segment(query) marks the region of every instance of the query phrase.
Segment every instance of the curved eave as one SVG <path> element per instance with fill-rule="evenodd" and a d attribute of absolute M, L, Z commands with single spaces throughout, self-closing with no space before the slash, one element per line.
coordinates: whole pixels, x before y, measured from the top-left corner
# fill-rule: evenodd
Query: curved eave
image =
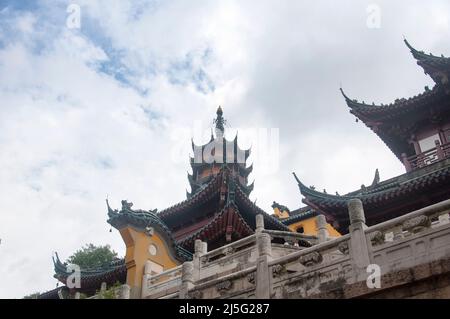
<path fill-rule="evenodd" d="M 290 231 L 290 229 L 276 218 L 270 215 L 260 208 L 254 203 L 253 203 L 241 188 L 239 185 L 236 189 L 236 193 L 237 199 L 241 201 L 247 207 L 250 212 L 254 215 L 253 218 L 256 219 L 256 215 L 262 214 L 265 222 L 265 228 L 270 229 L 286 231 Z"/>
<path fill-rule="evenodd" d="M 328 200 L 345 203 L 346 204 L 348 200 L 356 198 L 360 198 L 360 196 L 341 196 L 323 193 L 310 188 L 305 185 L 300 181 L 295 173 L 293 173 L 294 176 L 298 184 L 301 194 L 307 198 L 308 199 L 313 198 Z"/>
<path fill-rule="evenodd" d="M 428 105 L 434 102 L 436 98 L 442 97 L 441 93 L 443 93 L 440 87 L 436 85 L 430 90 L 426 90 L 419 94 L 407 99 L 398 99 L 394 102 L 386 105 L 382 104 L 367 104 L 363 102 L 359 102 L 355 99 L 351 99 L 341 90 L 342 93 L 350 110 L 350 112 L 356 116 L 366 124 L 371 121 L 392 119 L 402 115 L 408 112 L 413 111 L 425 105 Z"/>
<path fill-rule="evenodd" d="M 102 267 L 91 269 L 82 269 L 80 274 L 81 280 L 81 289 L 87 289 L 98 288 L 101 282 L 106 282 L 113 285 L 117 281 L 124 280 L 126 277 L 127 268 L 126 270 L 125 260 L 121 259 L 113 262 L 109 265 Z M 61 262 L 57 254 L 56 253 L 56 258 L 53 258 L 55 275 L 53 276 L 61 282 L 65 284 L 69 276 L 73 274 L 73 272 L 69 272 L 66 265 Z"/>
<path fill-rule="evenodd" d="M 213 177 L 205 187 L 201 189 L 197 192 L 191 194 L 191 197 L 185 200 L 167 208 L 163 210 L 158 213 L 159 218 L 160 218 L 164 221 L 165 218 L 184 211 L 203 200 L 207 200 L 209 198 L 208 194 L 214 194 L 218 191 L 218 187 L 220 183 L 222 175 L 219 173 Z"/>
<path fill-rule="evenodd" d="M 252 164 L 248 167 L 244 167 L 246 166 L 240 167 L 239 166 L 239 171 L 242 176 L 246 178 L 250 175 L 253 170 L 253 164 Z"/>
<path fill-rule="evenodd" d="M 191 247 L 196 239 L 200 239 L 210 241 L 214 240 L 226 233 L 229 218 L 231 217 L 231 225 L 234 232 L 239 234 L 243 237 L 253 234 L 254 232 L 253 230 L 242 217 L 239 213 L 239 209 L 234 203 L 230 203 L 225 206 L 212 220 L 202 227 L 195 232 L 180 240 L 180 244 L 186 247 Z M 233 216 L 228 216 L 231 214 Z"/>
<path fill-rule="evenodd" d="M 407 46 L 410 50 L 413 56 L 418 62 L 419 65 L 423 67 L 426 72 L 429 71 L 428 68 L 429 67 L 436 69 L 442 69 L 449 70 L 450 68 L 450 58 L 442 56 L 435 56 L 431 54 L 427 54 L 422 51 L 419 51 L 414 48 L 405 38 L 404 41 Z"/>
<path fill-rule="evenodd" d="M 313 210 L 308 210 L 308 211 L 297 214 L 298 215 L 291 216 L 285 219 L 280 220 L 282 223 L 288 226 L 297 222 L 317 216 L 317 212 L 316 212 Z"/>
<path fill-rule="evenodd" d="M 157 229 L 165 238 L 174 253 L 174 257 L 181 262 L 192 259 L 190 253 L 181 248 L 178 243 L 174 238 L 171 231 L 165 223 L 156 215 L 152 213 L 148 212 L 139 212 L 131 211 L 113 212 L 109 211 L 108 215 L 110 217 L 107 222 L 117 229 L 121 230 L 120 229 L 129 225 L 134 227 L 138 229 L 144 229 L 147 227 L 153 227 Z"/>
<path fill-rule="evenodd" d="M 348 201 L 351 199 L 357 198 L 361 200 L 365 206 L 372 207 L 395 199 L 401 196 L 410 196 L 413 194 L 420 193 L 428 187 L 432 186 L 441 185 L 441 183 L 449 183 L 450 175 L 450 167 L 445 167 L 419 177 L 399 183 L 393 183 L 388 186 L 390 187 L 383 187 L 382 189 L 360 194 L 340 196 L 318 192 L 309 188 L 302 184 L 294 174 L 299 184 L 300 191 L 305 197 L 305 203 L 311 206 L 313 205 L 317 208 L 327 209 L 331 212 L 335 209 L 346 210 Z"/>
<path fill-rule="evenodd" d="M 40 294 L 37 298 L 38 299 L 60 299 L 59 294 L 60 296 L 60 291 L 66 294 L 70 293 L 69 292 L 69 288 L 65 286 L 62 286 L 45 292 Z"/>
<path fill-rule="evenodd" d="M 240 186 L 242 190 L 248 197 L 253 190 L 254 188 L 254 180 L 250 185 L 246 185 L 246 186 L 239 184 L 239 188 Z"/>
<path fill-rule="evenodd" d="M 237 154 L 242 153 L 244 154 L 244 163 L 246 162 L 251 153 L 251 147 L 248 149 L 242 149 L 238 146 L 237 133 L 235 137 L 233 140 L 228 140 L 224 137 L 222 137 L 222 145 L 225 150 L 227 145 L 232 144 L 233 146 L 234 155 L 235 159 L 234 162 L 237 163 Z M 203 156 L 204 149 L 210 144 L 215 141 L 214 137 L 212 136 L 210 141 L 205 144 L 201 145 L 195 145 L 192 139 L 192 149 L 194 152 L 195 149 L 200 150 L 200 148 Z M 211 165 L 210 163 L 206 163 L 202 161 L 201 163 L 194 163 L 194 158 L 196 157 L 190 157 L 190 163 L 192 168 L 197 167 L 204 165 Z M 224 162 L 226 162 L 226 154 L 224 151 Z"/>

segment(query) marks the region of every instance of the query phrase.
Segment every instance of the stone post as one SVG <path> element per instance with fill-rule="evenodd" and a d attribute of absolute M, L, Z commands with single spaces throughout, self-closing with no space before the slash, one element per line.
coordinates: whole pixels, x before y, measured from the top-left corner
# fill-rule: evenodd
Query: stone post
<path fill-rule="evenodd" d="M 101 284 L 100 293 L 100 299 L 104 299 L 104 293 L 105 293 L 107 289 L 107 285 L 106 282 L 102 282 Z"/>
<path fill-rule="evenodd" d="M 183 263 L 182 268 L 182 273 L 181 277 L 182 281 L 180 290 L 179 294 L 179 298 L 182 299 L 186 299 L 188 295 L 189 290 L 193 288 L 194 286 L 194 266 L 193 262 L 188 261 Z"/>
<path fill-rule="evenodd" d="M 441 160 L 445 158 L 445 155 L 439 140 L 435 140 L 435 144 L 437 156 L 439 160 Z"/>
<path fill-rule="evenodd" d="M 121 285 L 119 289 L 119 294 L 118 299 L 130 299 L 130 286 L 126 284 L 122 285 Z"/>
<path fill-rule="evenodd" d="M 407 156 L 406 153 L 402 153 L 401 155 L 402 161 L 405 167 L 406 171 L 406 172 L 410 172 L 412 169 L 410 161 L 409 161 Z"/>
<path fill-rule="evenodd" d="M 255 293 L 255 297 L 259 299 L 270 299 L 272 290 L 272 276 L 271 269 L 268 264 L 271 258 L 272 251 L 271 250 L 271 238 L 269 234 L 259 233 L 256 238 L 258 250 L 258 255 L 256 275 L 255 281 L 256 285 Z"/>
<path fill-rule="evenodd" d="M 257 216 L 256 214 L 256 226 L 255 233 L 257 234 L 262 233 L 262 231 L 264 228 L 264 219 L 262 214 L 258 214 Z"/>
<path fill-rule="evenodd" d="M 365 223 L 365 218 L 362 201 L 358 199 L 351 199 L 348 203 L 348 207 L 350 222 L 349 230 L 350 236 L 350 250 L 352 262 L 356 275 L 357 281 L 366 280 L 367 276 L 367 267 L 370 263 L 370 256 L 369 247 L 371 250 L 364 231 L 367 227 Z"/>
<path fill-rule="evenodd" d="M 318 237 L 319 243 L 322 243 L 328 240 L 329 235 L 326 225 L 327 227 L 327 224 L 325 216 L 322 214 L 321 214 L 316 217 L 316 224 L 318 231 Z"/>
<path fill-rule="evenodd" d="M 130 295 L 132 299 L 145 298 L 148 294 L 149 284 L 149 280 L 155 273 L 153 270 L 154 264 L 152 261 L 148 260 L 145 263 L 144 269 L 144 273 L 142 277 L 141 290 L 140 295 L 137 295 L 136 291 L 133 291 L 133 288 L 129 288 L 131 289 Z"/>
<path fill-rule="evenodd" d="M 201 273 L 200 275 L 201 269 L 201 257 L 207 253 L 207 243 L 197 239 L 196 241 L 195 239 L 194 252 L 193 260 L 194 274 L 194 280 L 196 281 L 200 279 L 201 277 Z"/>

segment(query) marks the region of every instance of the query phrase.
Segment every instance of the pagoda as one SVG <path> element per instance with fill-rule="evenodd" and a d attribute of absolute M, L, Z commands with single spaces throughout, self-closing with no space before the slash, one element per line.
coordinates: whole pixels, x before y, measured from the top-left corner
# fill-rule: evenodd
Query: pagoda
<path fill-rule="evenodd" d="M 348 97 L 341 88 L 342 93 L 351 113 L 375 133 L 404 165 L 406 173 L 381 182 L 378 169 L 371 184 L 367 186 L 363 185 L 357 190 L 341 196 L 318 191 L 303 184 L 295 174 L 300 191 L 304 197 L 303 202 L 311 208 L 325 215 L 341 233 L 347 233 L 349 223 L 346 203 L 353 198 L 360 198 L 364 205 L 368 225 L 376 224 L 403 214 L 438 202 L 450 198 L 450 86 L 449 82 L 450 70 L 450 58 L 424 53 L 413 48 L 405 38 L 405 44 L 410 50 L 417 63 L 434 82 L 433 88 L 425 87 L 424 92 L 408 99 L 400 98 L 389 104 L 367 104 Z"/>
<path fill-rule="evenodd" d="M 214 121 L 215 131 L 208 143 L 199 146 L 192 143 L 193 157 L 189 158 L 192 173 L 187 176 L 191 188 L 190 192 L 186 192 L 186 199 L 161 211 L 134 209 L 132 203 L 122 199 L 121 210 L 111 208 L 107 200 L 108 223 L 119 231 L 126 246 L 126 254 L 124 259 L 114 261 L 111 265 L 107 265 L 98 269 L 81 269 L 81 287 L 70 290 L 91 294 L 104 283 L 110 286 L 117 282 L 126 283 L 131 287 L 133 296 L 138 298 L 143 276 L 147 273 L 159 273 L 191 260 L 195 241 L 199 239 L 207 244 L 208 249 L 214 249 L 256 233 L 256 215 L 262 214 L 266 229 L 285 231 L 290 231 L 288 225 L 258 207 L 249 197 L 254 184 L 248 184 L 248 178 L 253 166 L 246 166 L 251 150 L 242 150 L 238 145 L 237 135 L 232 141 L 225 139 L 225 121 L 222 108 L 218 107 Z M 72 273 L 56 254 L 54 261 L 56 279 L 65 284 Z M 52 298 L 62 291 L 68 291 L 67 287 L 63 286 L 42 295 L 41 298 Z"/>

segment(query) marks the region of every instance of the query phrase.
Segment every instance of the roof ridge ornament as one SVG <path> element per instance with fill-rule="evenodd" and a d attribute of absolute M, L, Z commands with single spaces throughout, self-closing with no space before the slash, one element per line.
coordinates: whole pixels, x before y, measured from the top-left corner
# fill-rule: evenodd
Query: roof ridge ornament
<path fill-rule="evenodd" d="M 223 111 L 220 105 L 219 106 L 216 112 L 217 116 L 216 119 L 213 120 L 213 124 L 215 124 L 215 129 L 217 138 L 218 137 L 222 137 L 224 134 L 224 129 L 225 131 L 224 125 L 226 124 L 226 120 L 223 117 Z"/>

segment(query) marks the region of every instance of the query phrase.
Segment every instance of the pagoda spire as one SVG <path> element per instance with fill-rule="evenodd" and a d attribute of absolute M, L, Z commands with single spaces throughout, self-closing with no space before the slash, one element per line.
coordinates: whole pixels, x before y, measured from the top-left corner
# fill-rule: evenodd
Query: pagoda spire
<path fill-rule="evenodd" d="M 223 136 L 224 134 L 224 126 L 226 122 L 226 121 L 223 117 L 223 111 L 221 107 L 222 106 L 219 106 L 216 112 L 217 116 L 214 120 L 213 122 L 215 125 L 216 136 Z"/>

